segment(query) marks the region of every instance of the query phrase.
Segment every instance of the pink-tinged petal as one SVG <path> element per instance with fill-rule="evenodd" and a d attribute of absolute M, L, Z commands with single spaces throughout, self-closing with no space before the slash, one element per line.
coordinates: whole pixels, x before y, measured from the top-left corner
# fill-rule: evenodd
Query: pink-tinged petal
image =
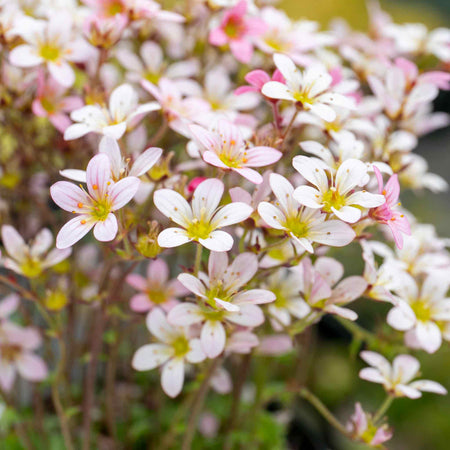
<path fill-rule="evenodd" d="M 14 365 L 0 361 L 0 384 L 1 388 L 7 392 L 9 392 L 12 388 L 14 383 L 15 377 L 16 374 Z"/>
<path fill-rule="evenodd" d="M 298 318 L 302 318 L 309 314 L 311 310 L 310 306 L 303 300 L 299 299 L 294 299 L 292 300 L 291 300 L 287 303 L 286 308 L 288 309 L 289 313 Z"/>
<path fill-rule="evenodd" d="M 0 302 L 0 319 L 4 319 L 8 317 L 15 312 L 18 306 L 20 301 L 20 297 L 16 294 L 11 294 L 7 296 Z"/>
<path fill-rule="evenodd" d="M 208 358 L 214 358 L 220 355 L 223 351 L 225 347 L 226 337 L 226 333 L 224 328 L 220 321 L 214 321 L 208 320 L 210 321 L 206 321 L 202 328 L 200 340 L 201 338 L 202 347 L 205 353 Z"/>
<path fill-rule="evenodd" d="M 191 241 L 192 239 L 188 237 L 186 231 L 180 228 L 171 227 L 173 228 L 168 228 L 162 231 L 158 236 L 158 245 L 164 248 L 170 248 L 179 246 Z"/>
<path fill-rule="evenodd" d="M 24 352 L 20 356 L 16 361 L 16 366 L 19 373 L 22 377 L 30 381 L 34 381 L 35 382 L 44 380 L 47 376 L 48 372 L 47 367 L 44 361 L 38 356 L 32 353 Z"/>
<path fill-rule="evenodd" d="M 442 395 L 446 395 L 447 394 L 447 390 L 440 384 L 436 382 L 429 380 L 418 380 L 413 382 L 409 385 L 409 386 L 420 391 L 426 392 L 430 392 Z"/>
<path fill-rule="evenodd" d="M 261 91 L 263 95 L 270 98 L 286 100 L 296 102 L 296 101 L 289 89 L 285 84 L 278 82 L 274 81 L 270 81 L 264 85 Z M 333 120 L 335 119 L 330 119 Z"/>
<path fill-rule="evenodd" d="M 114 125 L 106 126 L 102 129 L 102 133 L 107 136 L 109 136 L 117 140 L 121 138 L 124 134 L 126 132 L 127 124 L 125 121 L 122 122 Z"/>
<path fill-rule="evenodd" d="M 211 45 L 217 46 L 221 46 L 225 45 L 228 41 L 228 38 L 223 29 L 218 27 L 210 31 L 208 40 Z"/>
<path fill-rule="evenodd" d="M 143 175 L 154 166 L 161 156 L 163 151 L 161 148 L 151 147 L 144 151 L 135 161 L 130 171 L 129 175 L 132 176 L 139 177 Z"/>
<path fill-rule="evenodd" d="M 109 199 L 111 203 L 111 210 L 113 211 L 117 210 L 121 208 L 125 205 L 133 198 L 136 193 L 138 189 L 140 184 L 140 180 L 136 177 L 129 176 L 120 180 L 112 186 L 109 191 Z"/>
<path fill-rule="evenodd" d="M 174 222 L 182 226 L 187 228 L 192 221 L 193 217 L 191 208 L 187 201 L 178 193 L 171 189 L 160 189 L 155 192 L 154 197 L 154 203 L 160 212 Z"/>
<path fill-rule="evenodd" d="M 273 58 L 276 66 L 278 70 L 284 78 L 289 84 L 298 88 L 302 83 L 302 77 L 300 72 L 297 68 L 292 60 L 287 56 L 283 54 L 276 53 Z"/>
<path fill-rule="evenodd" d="M 201 244 L 208 249 L 212 251 L 219 252 L 229 251 L 232 247 L 234 242 L 230 234 L 226 232 L 219 230 L 215 230 L 217 231 L 213 231 L 207 239 L 199 239 L 200 244 Z"/>
<path fill-rule="evenodd" d="M 227 341 L 226 350 L 235 353 L 246 354 L 250 352 L 252 348 L 258 346 L 259 342 L 258 337 L 254 334 L 248 331 L 238 331 L 233 333 Z"/>
<path fill-rule="evenodd" d="M 191 340 L 190 340 L 189 344 L 190 350 L 186 355 L 186 360 L 191 363 L 195 364 L 203 361 L 206 357 L 206 356 L 203 350 L 200 339 L 196 338 Z"/>
<path fill-rule="evenodd" d="M 229 193 L 232 200 L 232 202 L 242 202 L 251 205 L 252 201 L 252 195 L 242 188 L 238 187 L 234 187 L 234 188 L 229 189 Z"/>
<path fill-rule="evenodd" d="M 59 207 L 67 211 L 72 212 L 80 212 L 83 208 L 85 206 L 90 204 L 90 200 L 86 194 L 81 188 L 74 184 L 64 181 L 59 181 L 52 185 L 50 189 L 50 193 L 53 200 Z M 79 206 L 81 203 L 81 207 Z"/>
<path fill-rule="evenodd" d="M 251 182 L 255 184 L 261 184 L 263 180 L 262 176 L 256 171 L 250 168 L 246 167 L 242 168 L 234 168 L 233 170 Z"/>
<path fill-rule="evenodd" d="M 330 106 L 320 103 L 315 103 L 311 105 L 308 105 L 307 109 L 308 109 L 315 115 L 327 122 L 333 122 L 336 118 L 336 112 Z"/>
<path fill-rule="evenodd" d="M 245 164 L 250 167 L 260 167 L 272 164 L 276 162 L 281 158 L 282 154 L 281 152 L 270 147 L 261 146 L 248 149 L 246 157 L 247 161 Z"/>
<path fill-rule="evenodd" d="M 197 188 L 195 189 L 192 200 L 192 210 L 195 217 L 199 218 L 206 214 L 206 217 L 210 218 L 219 204 L 223 195 L 224 189 L 224 185 L 222 181 L 215 179 L 207 179 L 199 184 Z"/>
<path fill-rule="evenodd" d="M 231 167 L 224 164 L 217 154 L 213 152 L 208 150 L 203 153 L 202 157 L 205 162 L 216 167 L 218 167 L 224 169 L 228 169 Z"/>
<path fill-rule="evenodd" d="M 272 336 L 266 336 L 261 339 L 261 342 L 257 350 L 259 354 L 270 356 L 277 356 L 285 354 L 293 349 L 293 345 L 291 337 L 287 335 L 274 335 Z"/>
<path fill-rule="evenodd" d="M 118 230 L 118 223 L 116 218 L 114 214 L 110 213 L 104 221 L 100 221 L 95 224 L 94 231 L 94 237 L 98 240 L 102 242 L 107 242 L 111 241 L 116 237 Z"/>
<path fill-rule="evenodd" d="M 384 384 L 386 380 L 385 379 L 383 375 L 377 369 L 373 368 L 363 368 L 359 373 L 359 377 L 364 380 L 380 384 Z"/>
<path fill-rule="evenodd" d="M 421 346 L 425 351 L 429 353 L 433 353 L 437 351 L 440 347 L 442 342 L 442 335 L 438 325 L 433 322 L 424 322 L 418 321 L 416 325 L 416 336 Z"/>
<path fill-rule="evenodd" d="M 322 196 L 320 192 L 316 188 L 309 186 L 302 185 L 296 188 L 294 192 L 293 197 L 301 204 L 310 208 L 317 209 L 321 208 L 325 205 L 322 202 Z"/>
<path fill-rule="evenodd" d="M 360 297 L 365 291 L 367 287 L 367 283 L 365 279 L 360 276 L 350 276 L 339 283 L 333 290 L 331 302 L 340 304 L 343 303 L 348 303 L 353 301 Z"/>
<path fill-rule="evenodd" d="M 402 385 L 400 384 L 395 387 L 395 391 L 397 396 L 405 396 L 412 399 L 416 399 L 421 397 L 422 395 L 420 391 L 410 386 Z"/>
<path fill-rule="evenodd" d="M 147 288 L 147 280 L 142 276 L 138 274 L 129 274 L 126 278 L 126 282 L 135 289 L 141 291 L 145 291 Z"/>
<path fill-rule="evenodd" d="M 340 247 L 350 244 L 356 235 L 352 228 L 343 222 L 334 220 L 330 220 L 316 225 L 310 231 L 308 237 L 312 240 L 321 244 L 331 246 Z"/>
<path fill-rule="evenodd" d="M 410 355 L 403 354 L 405 355 L 398 355 L 394 360 L 392 364 L 392 378 L 399 381 L 401 383 L 406 384 L 410 382 L 418 373 L 420 368 L 420 364 L 418 360 Z"/>
<path fill-rule="evenodd" d="M 259 91 L 263 86 L 264 84 L 270 81 L 271 81 L 270 77 L 265 71 L 261 70 L 256 70 L 249 72 L 245 77 L 245 79 L 250 85 L 256 87 Z"/>
<path fill-rule="evenodd" d="M 227 316 L 227 320 L 231 322 L 242 326 L 249 327 L 255 327 L 261 325 L 264 321 L 264 315 L 260 307 L 256 305 L 250 304 L 244 304 L 240 306 L 240 311 L 235 313 L 231 313 Z"/>
<path fill-rule="evenodd" d="M 230 266 L 228 270 L 226 268 L 223 272 L 224 288 L 232 287 L 236 291 L 242 286 L 244 286 L 256 274 L 258 267 L 258 260 L 255 254 L 247 252 L 238 255 Z"/>
<path fill-rule="evenodd" d="M 71 125 L 71 121 L 67 115 L 61 113 L 52 114 L 49 118 L 50 121 L 60 133 L 64 133 L 67 128 Z"/>
<path fill-rule="evenodd" d="M 251 215 L 253 211 L 252 207 L 244 203 L 239 202 L 235 202 L 224 206 L 215 214 L 210 224 L 215 228 L 220 228 L 239 223 L 247 219 Z"/>
<path fill-rule="evenodd" d="M 151 334 L 161 341 L 165 343 L 170 343 L 177 336 L 175 330 L 172 326 L 167 320 L 166 316 L 162 309 L 156 307 L 147 315 L 146 320 L 146 325 Z"/>
<path fill-rule="evenodd" d="M 293 197 L 294 189 L 291 183 L 284 177 L 278 174 L 272 173 L 269 178 L 270 186 L 273 192 L 276 197 L 282 208 L 284 212 L 296 210 L 298 209 L 298 204 Z"/>
<path fill-rule="evenodd" d="M 199 279 L 194 276 L 190 274 L 183 273 L 183 274 L 178 275 L 177 279 L 185 288 L 197 295 L 204 298 L 205 296 L 206 289 L 203 283 Z"/>
<path fill-rule="evenodd" d="M 241 40 L 233 40 L 229 43 L 231 52 L 236 59 L 241 63 L 246 64 L 250 62 L 252 58 L 253 54 L 253 46 L 251 42 L 242 38 Z"/>
<path fill-rule="evenodd" d="M 169 397 L 173 398 L 177 396 L 181 391 L 183 386 L 184 380 L 184 363 L 182 358 L 174 358 L 166 363 L 163 367 L 161 377 L 161 384 L 164 391 Z"/>
<path fill-rule="evenodd" d="M 332 258 L 326 257 L 321 257 L 316 260 L 314 266 L 315 270 L 321 275 L 330 286 L 334 286 L 342 277 L 344 273 L 344 268 L 342 264 L 338 261 Z"/>
<path fill-rule="evenodd" d="M 397 174 L 393 174 L 389 179 L 384 188 L 386 200 L 389 206 L 394 206 L 397 204 L 400 192 L 400 187 Z"/>
<path fill-rule="evenodd" d="M 268 226 L 272 228 L 283 230 L 287 228 L 283 225 L 286 221 L 286 218 L 282 211 L 273 205 L 267 202 L 261 202 L 258 207 L 258 212 L 261 217 Z"/>
<path fill-rule="evenodd" d="M 150 310 L 151 310 L 154 305 L 153 304 L 150 300 L 147 294 L 136 294 L 131 298 L 130 303 L 130 309 L 136 312 L 146 312 Z"/>
<path fill-rule="evenodd" d="M 103 201 L 108 190 L 108 183 L 110 182 L 111 174 L 111 162 L 106 154 L 101 153 L 94 156 L 89 162 L 86 171 L 86 177 L 89 194 L 94 198 Z"/>
<path fill-rule="evenodd" d="M 208 271 L 210 282 L 217 280 L 222 279 L 227 271 L 228 265 L 228 255 L 223 252 L 211 252 L 209 257 L 208 264 Z"/>
<path fill-rule="evenodd" d="M 54 80 L 62 86 L 69 87 L 73 85 L 75 81 L 75 74 L 72 68 L 69 63 L 62 61 L 56 62 L 58 63 L 50 62 L 48 64 L 48 68 L 51 75 Z"/>
<path fill-rule="evenodd" d="M 273 292 L 263 289 L 253 289 L 239 293 L 233 298 L 233 302 L 238 305 L 247 304 L 263 304 L 272 302 L 276 300 L 276 296 Z"/>
<path fill-rule="evenodd" d="M 4 246 L 8 254 L 14 259 L 20 262 L 27 258 L 28 251 L 28 247 L 22 237 L 13 226 L 9 225 L 3 225 L 1 230 L 2 240 Z"/>
<path fill-rule="evenodd" d="M 355 108 L 355 101 L 352 97 L 339 94 L 335 92 L 325 93 L 316 98 L 320 101 L 336 107 L 349 109 L 354 110 Z"/>
<path fill-rule="evenodd" d="M 168 345 L 164 344 L 158 344 L 153 344 L 145 345 L 139 348 L 135 353 L 132 360 L 132 367 L 136 370 L 140 371 L 144 371 L 151 370 L 165 363 L 173 354 L 173 350 Z"/>
<path fill-rule="evenodd" d="M 414 312 L 409 305 L 405 302 L 401 301 L 398 305 L 390 310 L 387 316 L 387 323 L 393 328 L 400 331 L 405 331 L 411 329 L 415 325 L 416 321 L 416 317 Z"/>
<path fill-rule="evenodd" d="M 262 34 L 268 29 L 268 26 L 266 22 L 260 18 L 256 17 L 249 17 L 245 19 L 246 32 L 249 36 L 250 35 L 254 36 Z"/>
<path fill-rule="evenodd" d="M 61 99 L 60 103 L 60 107 L 62 111 L 67 112 L 71 112 L 76 109 L 83 107 L 83 102 L 81 98 L 76 96 L 69 96 L 62 99 Z"/>
<path fill-rule="evenodd" d="M 100 142 L 99 147 L 99 153 L 105 154 L 109 157 L 111 165 L 111 170 L 115 177 L 120 178 L 122 174 L 122 166 L 123 164 L 121 151 L 117 141 L 110 136 L 103 136 Z"/>
<path fill-rule="evenodd" d="M 358 221 L 361 217 L 361 210 L 357 208 L 349 206 L 344 206 L 339 209 L 339 210 L 334 207 L 330 207 L 335 216 L 342 220 L 343 221 L 349 223 L 354 223 Z"/>
<path fill-rule="evenodd" d="M 166 283 L 169 278 L 170 273 L 169 272 L 169 268 L 166 262 L 162 259 L 157 259 L 152 261 L 148 264 L 147 271 L 147 279 L 153 283 L 162 285 L 167 288 Z"/>
<path fill-rule="evenodd" d="M 233 384 L 231 378 L 229 374 L 223 367 L 218 367 L 211 378 L 211 386 L 217 393 L 222 394 L 226 394 L 231 392 Z"/>
<path fill-rule="evenodd" d="M 337 315 L 347 320 L 354 321 L 358 319 L 358 315 L 353 311 L 347 308 L 340 307 L 335 305 L 327 305 L 324 309 L 326 312 L 332 314 Z"/>
<path fill-rule="evenodd" d="M 89 216 L 77 216 L 65 224 L 61 229 L 58 234 L 56 238 L 56 247 L 59 249 L 64 249 L 72 246 L 86 235 L 92 228 L 95 224 L 95 222 L 90 220 Z"/>
<path fill-rule="evenodd" d="M 21 67 L 33 67 L 38 65 L 42 63 L 43 61 L 42 57 L 39 56 L 34 48 L 35 47 L 26 44 L 15 47 L 10 53 L 9 58 L 10 63 L 16 66 Z"/>
<path fill-rule="evenodd" d="M 216 134 L 198 125 L 193 124 L 188 127 L 192 135 L 194 140 L 202 147 L 207 150 L 214 152 L 221 147 L 220 142 L 219 142 Z"/>
<path fill-rule="evenodd" d="M 357 205 L 361 206 L 365 208 L 372 208 L 377 207 L 382 205 L 387 201 L 383 195 L 374 194 L 367 192 L 362 191 L 360 192 L 356 192 L 347 197 L 346 202 L 349 205 Z"/>
<path fill-rule="evenodd" d="M 367 168 L 366 164 L 361 161 L 357 159 L 347 159 L 340 165 L 337 171 L 336 176 L 336 188 L 342 196 L 352 190 L 355 186 L 359 186 L 363 184 L 366 180 L 367 174 Z"/>
<path fill-rule="evenodd" d="M 216 307 L 218 307 L 222 308 L 227 311 L 235 312 L 240 310 L 239 306 L 235 305 L 234 304 L 227 301 L 222 300 L 216 297 L 214 299 L 216 303 Z"/>
<path fill-rule="evenodd" d="M 168 322 L 176 326 L 189 326 L 196 323 L 203 321 L 203 316 L 200 307 L 194 303 L 190 303 L 186 302 L 178 305 L 171 309 L 167 316 Z"/>

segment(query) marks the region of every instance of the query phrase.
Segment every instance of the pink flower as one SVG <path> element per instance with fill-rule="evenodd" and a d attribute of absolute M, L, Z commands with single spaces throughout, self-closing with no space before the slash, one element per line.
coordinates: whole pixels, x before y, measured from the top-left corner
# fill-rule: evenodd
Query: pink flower
<path fill-rule="evenodd" d="M 167 263 L 161 259 L 149 262 L 147 269 L 147 277 L 145 278 L 138 274 L 131 274 L 127 276 L 126 280 L 128 284 L 140 292 L 132 297 L 130 301 L 130 307 L 133 311 L 140 312 L 151 311 L 154 307 L 159 306 L 167 312 L 180 302 L 175 297 L 186 295 L 188 292 L 177 279 L 169 281 L 169 269 Z"/>
<path fill-rule="evenodd" d="M 117 220 L 113 212 L 125 206 L 137 192 L 140 182 L 138 178 L 130 176 L 123 178 L 116 183 L 111 180 L 111 162 L 106 154 L 98 154 L 92 158 L 87 167 L 86 175 L 88 192 L 72 183 L 61 181 L 54 184 L 50 189 L 52 198 L 57 205 L 67 211 L 78 215 L 64 225 L 58 234 L 56 241 L 56 247 L 60 249 L 70 247 L 82 238 L 94 227 L 94 237 L 100 241 L 110 241 L 114 239 L 118 230 Z"/>
<path fill-rule="evenodd" d="M 261 19 L 253 17 L 246 17 L 247 13 L 247 0 L 242 0 L 232 8 L 226 11 L 223 16 L 220 25 L 209 33 L 209 43 L 216 46 L 222 46 L 229 44 L 231 52 L 236 59 L 243 63 L 247 63 L 251 60 L 253 53 L 253 48 L 252 37 L 260 35 L 266 30 L 267 26 Z"/>
<path fill-rule="evenodd" d="M 393 235 L 396 244 L 399 249 L 401 249 L 403 245 L 403 240 L 402 233 L 409 235 L 411 234 L 410 227 L 408 220 L 405 216 L 398 211 L 396 211 L 396 207 L 400 205 L 398 202 L 400 187 L 397 174 L 392 175 L 384 187 L 382 175 L 378 168 L 374 166 L 374 171 L 378 181 L 379 193 L 383 195 L 386 199 L 386 202 L 382 205 L 373 209 L 369 212 L 370 217 L 380 223 L 385 224 L 389 227 Z"/>
<path fill-rule="evenodd" d="M 151 334 L 157 338 L 160 342 L 145 345 L 138 349 L 133 357 L 132 365 L 135 370 L 142 371 L 151 370 L 162 365 L 161 384 L 164 392 L 171 397 L 175 397 L 181 392 L 184 381 L 184 369 L 185 361 L 192 363 L 199 363 L 205 359 L 205 355 L 201 347 L 199 339 L 190 337 L 188 328 L 182 327 L 175 327 L 168 323 L 164 312 L 159 308 L 154 308 L 148 315 L 146 319 L 146 325 Z"/>
<path fill-rule="evenodd" d="M 47 117 L 57 130 L 63 134 L 67 127 L 71 125 L 71 121 L 66 113 L 68 113 L 83 106 L 83 102 L 81 98 L 76 96 L 70 96 L 64 97 L 65 91 L 66 89 L 57 84 L 49 82 L 44 77 L 42 72 L 39 72 L 37 95 L 32 104 L 32 110 L 35 115 L 39 117 Z"/>
<path fill-rule="evenodd" d="M 120 40 L 125 29 L 128 21 L 126 16 L 119 14 L 117 14 L 111 17 L 92 15 L 86 18 L 83 24 L 83 32 L 87 39 L 93 46 L 101 48 L 108 49 L 112 47 Z"/>
<path fill-rule="evenodd" d="M 9 321 L 8 316 L 12 314 L 16 309 L 18 305 L 18 297 L 13 294 L 4 298 L 0 303 L 0 386 L 6 391 L 10 391 L 12 387 L 17 373 L 27 380 L 35 382 L 41 381 L 47 377 L 47 368 L 44 362 L 40 357 L 33 353 L 41 344 L 41 338 L 38 332 L 34 328 L 28 327 L 21 327 Z"/>
<path fill-rule="evenodd" d="M 261 325 L 264 321 L 263 311 L 256 305 L 273 302 L 276 296 L 270 291 L 263 289 L 257 289 L 241 290 L 256 273 L 258 266 L 256 255 L 249 253 L 243 253 L 237 256 L 231 265 L 228 265 L 228 257 L 226 253 L 211 252 L 208 267 L 208 275 L 200 273 L 198 277 L 185 273 L 178 276 L 178 280 L 188 289 L 204 301 L 204 305 L 200 306 L 193 303 L 183 303 L 173 308 L 168 315 L 169 323 L 180 326 L 187 326 L 197 323 L 203 323 L 200 338 L 204 352 L 210 358 L 214 358 L 221 354 L 225 348 L 227 336 L 224 324 L 235 325 L 252 328 Z"/>
<path fill-rule="evenodd" d="M 225 120 L 219 120 L 217 124 L 209 131 L 197 125 L 191 125 L 189 128 L 195 140 L 201 147 L 206 149 L 202 156 L 205 162 L 225 170 L 231 170 L 236 172 L 250 181 L 256 184 L 261 184 L 263 180 L 262 176 L 250 167 L 260 167 L 272 164 L 278 161 L 283 156 L 281 152 L 270 147 L 263 146 L 251 147 L 245 142 L 238 127 L 231 123 Z"/>
<path fill-rule="evenodd" d="M 364 442 L 372 447 L 378 447 L 385 442 L 391 439 L 393 434 L 391 429 L 385 424 L 380 426 L 376 426 L 373 421 L 372 415 L 364 412 L 359 402 L 355 404 L 355 412 L 351 417 L 346 426 L 347 430 L 351 433 L 353 438 Z"/>
<path fill-rule="evenodd" d="M 280 71 L 276 69 L 271 78 L 268 73 L 262 70 L 258 69 L 248 73 L 245 77 L 245 80 L 250 84 L 247 86 L 241 86 L 235 90 L 235 95 L 240 95 L 249 92 L 255 92 L 262 93 L 262 89 L 265 83 L 267 83 L 270 81 L 276 81 L 281 83 L 285 82 L 284 78 Z M 274 102 L 279 101 L 276 99 L 268 98 L 269 101 Z"/>

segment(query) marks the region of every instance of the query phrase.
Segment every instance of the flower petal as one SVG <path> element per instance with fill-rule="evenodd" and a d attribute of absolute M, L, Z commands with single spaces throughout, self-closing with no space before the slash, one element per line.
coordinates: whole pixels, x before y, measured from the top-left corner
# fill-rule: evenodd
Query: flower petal
<path fill-rule="evenodd" d="M 140 371 L 144 371 L 151 370 L 165 363 L 173 354 L 173 350 L 168 345 L 164 344 L 159 344 L 155 343 L 145 345 L 139 348 L 135 353 L 132 360 L 132 367 L 136 370 Z"/>
<path fill-rule="evenodd" d="M 223 351 L 225 347 L 226 335 L 225 329 L 220 321 L 206 321 L 202 328 L 200 337 L 203 349 L 208 358 L 214 358 L 220 355 Z"/>

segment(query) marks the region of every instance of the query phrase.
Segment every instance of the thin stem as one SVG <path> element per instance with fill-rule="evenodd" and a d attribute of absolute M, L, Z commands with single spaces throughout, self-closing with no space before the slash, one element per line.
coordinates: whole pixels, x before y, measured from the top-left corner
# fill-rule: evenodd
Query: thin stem
<path fill-rule="evenodd" d="M 291 119 L 282 136 L 283 141 L 283 145 L 284 144 L 291 130 L 299 112 L 300 111 L 296 110 Z"/>
<path fill-rule="evenodd" d="M 200 269 L 202 254 L 202 248 L 203 248 L 201 244 L 197 244 L 195 259 L 194 271 L 194 275 L 197 276 Z"/>
<path fill-rule="evenodd" d="M 38 301 L 38 297 L 36 296 L 30 291 L 17 283 L 14 282 L 9 279 L 5 276 L 4 275 L 0 275 L 0 283 L 2 283 L 16 291 L 23 297 L 29 300 L 34 301 Z"/>
<path fill-rule="evenodd" d="M 189 420 L 186 432 L 183 441 L 182 445 L 181 450 L 190 450 L 197 426 L 198 417 L 202 410 L 206 396 L 209 390 L 210 386 L 210 381 L 217 367 L 221 360 L 221 358 L 217 358 L 212 361 L 206 372 L 205 376 L 200 386 L 194 399 L 190 414 Z"/>
<path fill-rule="evenodd" d="M 58 416 L 66 450 L 74 450 L 68 419 L 65 413 L 64 408 L 61 401 L 59 390 L 59 384 L 62 373 L 65 366 L 66 355 L 66 351 L 64 343 L 62 338 L 58 339 L 60 352 L 58 364 L 56 370 L 55 378 L 51 388 L 52 394 L 52 398 L 54 405 L 56 411 Z"/>
<path fill-rule="evenodd" d="M 300 388 L 299 395 L 309 402 L 328 422 L 332 426 L 345 436 L 351 439 L 351 437 L 348 431 L 322 402 L 322 401 L 306 388 Z"/>
<path fill-rule="evenodd" d="M 390 407 L 394 399 L 394 397 L 393 396 L 388 394 L 388 395 L 375 414 L 373 418 L 373 423 L 375 424 L 381 420 L 386 413 Z"/>
<path fill-rule="evenodd" d="M 230 450 L 232 445 L 232 439 L 231 441 L 232 432 L 236 424 L 238 419 L 241 396 L 242 391 L 250 366 L 252 354 L 248 353 L 242 357 L 242 359 L 237 375 L 237 379 L 234 384 L 232 405 L 231 408 L 227 427 L 225 435 L 226 435 L 224 447 L 224 450 Z"/>

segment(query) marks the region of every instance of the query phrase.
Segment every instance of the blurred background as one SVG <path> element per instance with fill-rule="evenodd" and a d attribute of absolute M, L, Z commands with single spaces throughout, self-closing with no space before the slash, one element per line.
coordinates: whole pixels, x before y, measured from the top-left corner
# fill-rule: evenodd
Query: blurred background
<path fill-rule="evenodd" d="M 356 356 L 349 365 L 348 355 L 352 352 L 346 333 L 332 318 L 319 325 L 315 355 L 319 355 L 310 364 L 309 382 L 315 393 L 342 419 L 351 415 L 354 401 L 359 401 L 369 410 L 377 408 L 384 398 L 383 390 L 378 386 L 359 380 L 357 374 L 362 365 Z M 450 398 L 426 393 L 420 400 L 401 399 L 394 402 L 389 414 L 391 424 L 395 429 L 394 439 L 387 443 L 387 448 L 395 450 L 450 450 Z M 364 30 L 367 25 L 366 3 L 362 0 L 282 0 L 281 5 L 291 17 L 316 20 L 326 27 L 331 19 L 338 17 L 345 18 L 353 28 Z M 342 439 L 311 409 L 303 403 L 290 427 L 289 441 L 293 449 L 336 450 L 349 450 L 367 448 L 351 444 L 346 440 Z M 392 15 L 396 23 L 413 22 L 423 22 L 430 28 L 450 26 L 450 0 L 386 0 L 380 2 L 383 9 Z M 429 192 L 415 193 L 406 192 L 402 194 L 402 203 L 417 216 L 419 221 L 434 224 L 442 237 L 450 237 L 450 196 L 448 192 L 438 195 Z M 450 183 L 450 128 L 435 132 L 423 138 L 415 151 L 427 159 L 431 171 L 440 175 Z M 437 354 L 430 356 L 421 351 L 419 358 L 422 363 L 422 375 L 443 383 L 450 391 L 450 348 L 446 343 Z M 360 323 L 369 328 L 380 319 L 380 304 L 372 308 L 365 303 L 359 310 Z M 450 96 L 448 92 L 440 95 L 435 104 L 436 110 L 450 112 Z M 363 270 L 358 263 L 352 263 L 351 271 Z"/>

